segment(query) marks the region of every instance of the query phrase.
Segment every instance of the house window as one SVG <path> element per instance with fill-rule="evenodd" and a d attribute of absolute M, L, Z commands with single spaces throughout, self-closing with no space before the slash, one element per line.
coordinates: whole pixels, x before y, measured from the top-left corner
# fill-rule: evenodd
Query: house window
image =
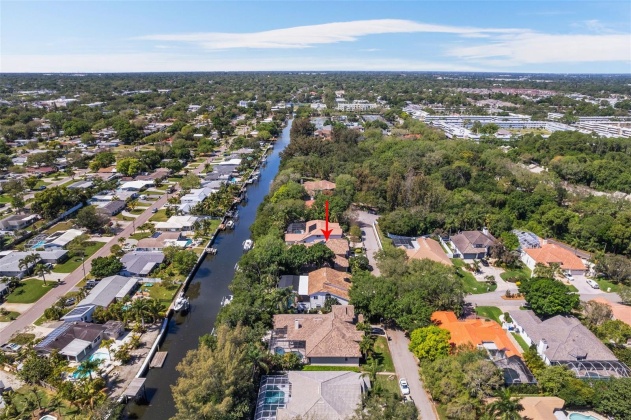
<path fill-rule="evenodd" d="M 316 294 L 314 297 L 313 295 L 313 300 L 318 300 L 318 296 Z"/>

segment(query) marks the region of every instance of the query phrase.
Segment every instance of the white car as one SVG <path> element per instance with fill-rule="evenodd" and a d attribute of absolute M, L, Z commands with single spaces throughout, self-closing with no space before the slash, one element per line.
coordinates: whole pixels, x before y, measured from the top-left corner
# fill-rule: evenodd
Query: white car
<path fill-rule="evenodd" d="M 596 289 L 600 289 L 599 284 L 593 280 L 589 279 L 586 280 L 586 281 L 592 288 Z"/>
<path fill-rule="evenodd" d="M 401 378 L 403 379 L 400 379 L 399 384 L 401 392 L 404 395 L 408 395 L 410 394 L 410 390 L 406 379 L 405 378 Z"/>

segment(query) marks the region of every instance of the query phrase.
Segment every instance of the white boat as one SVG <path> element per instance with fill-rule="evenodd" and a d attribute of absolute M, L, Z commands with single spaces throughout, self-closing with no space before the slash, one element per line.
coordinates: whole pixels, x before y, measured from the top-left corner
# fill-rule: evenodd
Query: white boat
<path fill-rule="evenodd" d="M 250 239 L 248 239 L 243 242 L 243 249 L 244 251 L 248 251 L 253 248 L 254 244 L 254 242 Z"/>
<path fill-rule="evenodd" d="M 221 302 L 221 306 L 225 306 L 231 303 L 233 299 L 234 296 L 233 295 L 229 295 L 225 297 L 223 297 Z"/>
<path fill-rule="evenodd" d="M 226 222 L 225 227 L 228 229 L 233 229 L 235 225 L 233 220 L 230 220 Z"/>
<path fill-rule="evenodd" d="M 188 310 L 190 306 L 189 299 L 182 294 L 180 294 L 176 300 L 174 306 L 174 311 L 177 312 L 182 311 L 186 311 Z"/>

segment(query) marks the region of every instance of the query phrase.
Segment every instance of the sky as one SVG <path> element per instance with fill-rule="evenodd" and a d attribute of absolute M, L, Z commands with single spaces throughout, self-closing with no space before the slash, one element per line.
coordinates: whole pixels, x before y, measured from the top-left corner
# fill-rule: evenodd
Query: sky
<path fill-rule="evenodd" d="M 0 72 L 98 72 L 223 71 L 466 71 L 544 73 L 631 73 L 631 1 L 534 0 L 468 1 L 249 1 L 2 1 L 0 5 Z"/>

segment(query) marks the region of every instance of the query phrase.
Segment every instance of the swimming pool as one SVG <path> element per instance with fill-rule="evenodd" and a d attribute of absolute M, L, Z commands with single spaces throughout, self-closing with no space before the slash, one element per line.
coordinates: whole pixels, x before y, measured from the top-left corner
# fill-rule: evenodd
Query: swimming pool
<path fill-rule="evenodd" d="M 586 415 L 581 413 L 572 413 L 569 415 L 569 419 L 572 420 L 598 420 L 597 418 L 590 415 Z"/>
<path fill-rule="evenodd" d="M 37 243 L 31 247 L 31 249 L 35 249 L 43 247 L 46 243 L 46 241 L 41 241 Z"/>
<path fill-rule="evenodd" d="M 285 393 L 282 391 L 267 391 L 265 395 L 265 404 L 283 404 L 284 402 Z"/>
<path fill-rule="evenodd" d="M 101 349 L 99 349 L 93 354 L 89 357 L 89 360 L 93 361 L 94 360 L 101 360 L 105 361 L 110 359 L 106 350 L 101 351 Z"/>

